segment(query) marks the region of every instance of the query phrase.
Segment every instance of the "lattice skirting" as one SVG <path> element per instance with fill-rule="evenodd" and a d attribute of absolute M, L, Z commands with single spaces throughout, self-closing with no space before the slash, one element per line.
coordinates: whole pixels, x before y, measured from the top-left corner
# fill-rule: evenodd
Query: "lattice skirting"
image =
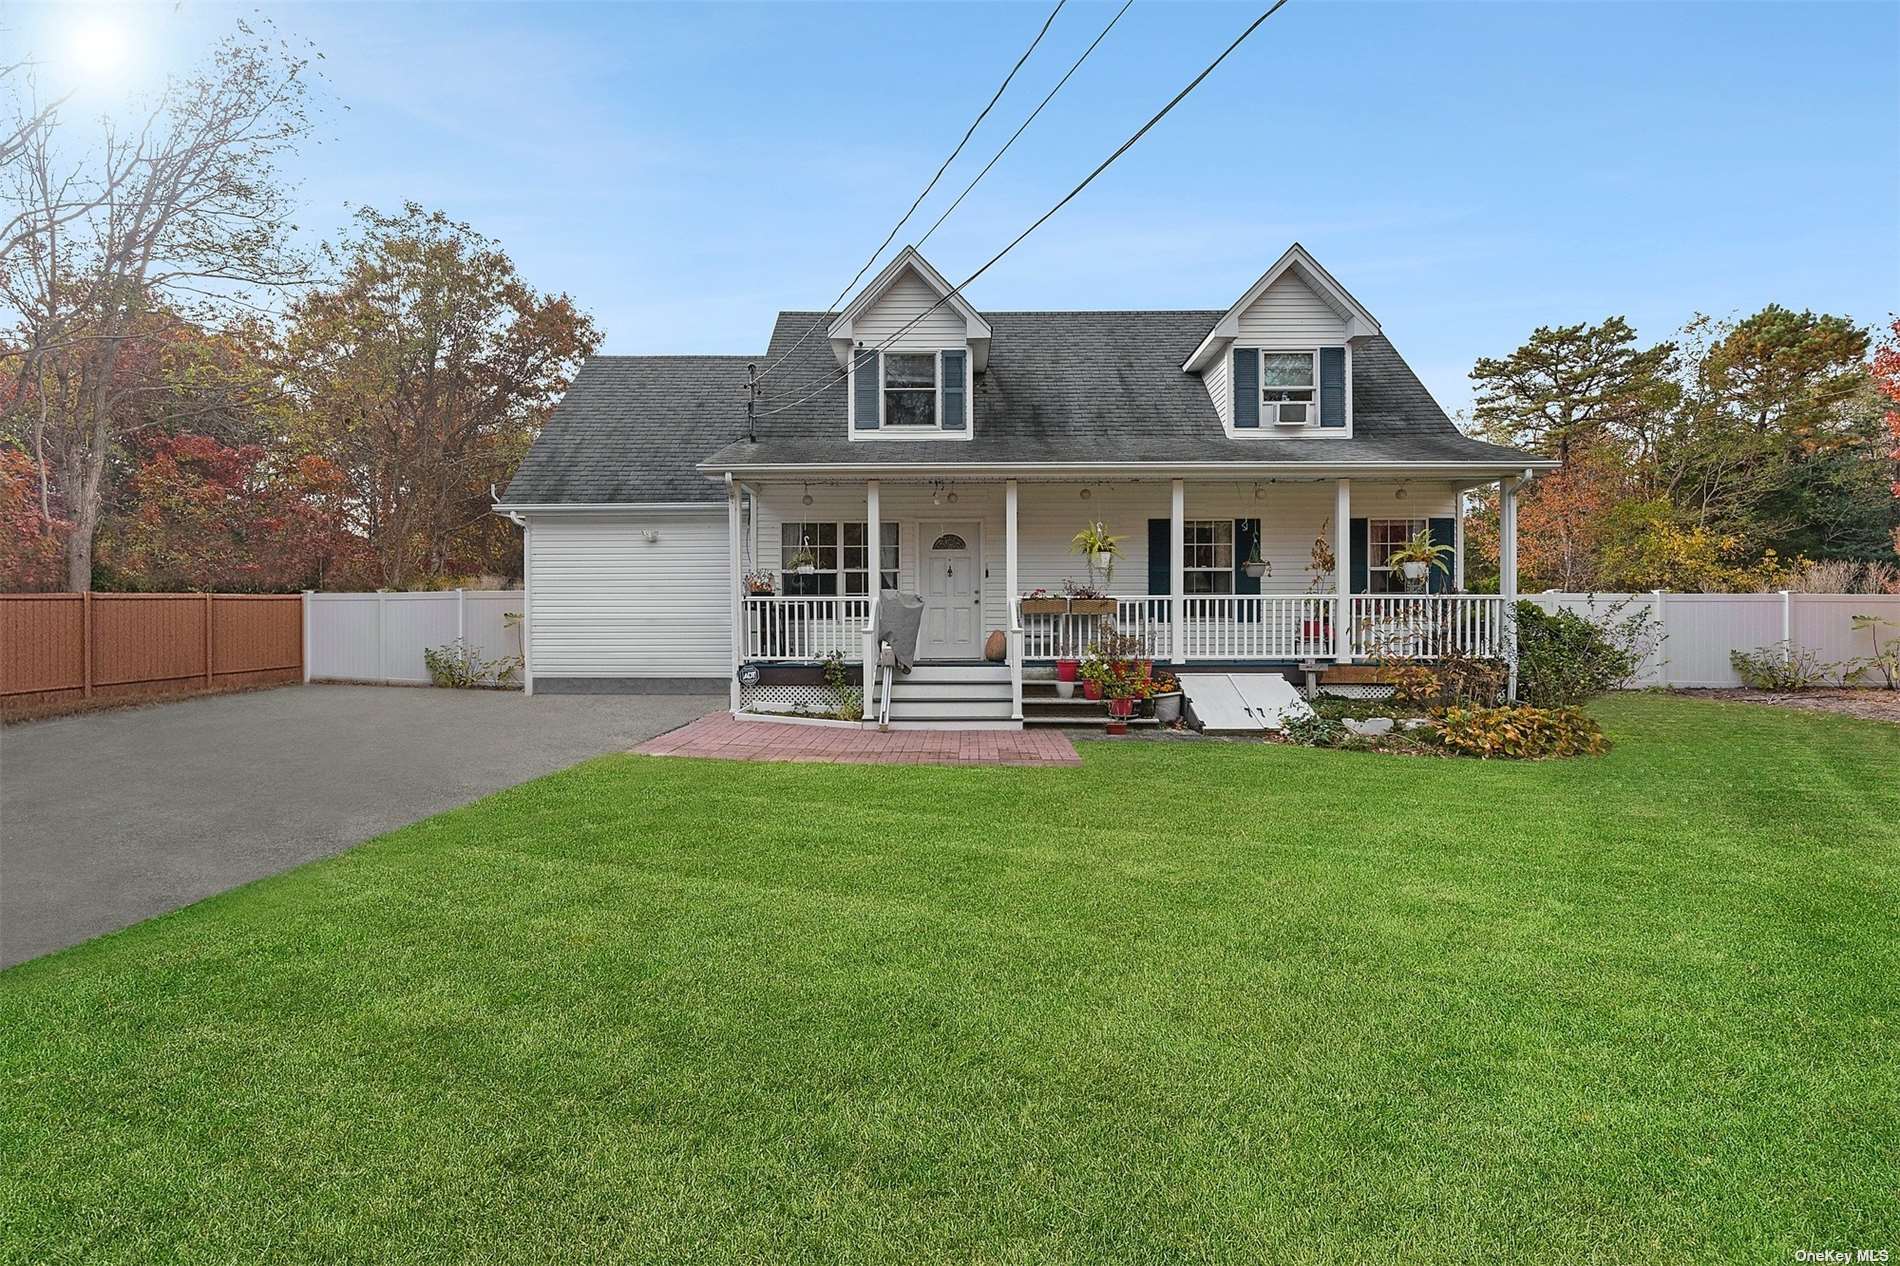
<path fill-rule="evenodd" d="M 1345 699 L 1374 700 L 1383 700 L 1392 697 L 1396 689 L 1392 684 L 1370 683 L 1351 683 L 1349 684 L 1326 684 L 1319 687 L 1322 694 Z"/>
<path fill-rule="evenodd" d="M 788 713 L 805 712 L 835 712 L 839 705 L 836 693 L 827 684 L 807 685 L 763 684 L 741 687 L 741 708 L 750 710 Z"/>

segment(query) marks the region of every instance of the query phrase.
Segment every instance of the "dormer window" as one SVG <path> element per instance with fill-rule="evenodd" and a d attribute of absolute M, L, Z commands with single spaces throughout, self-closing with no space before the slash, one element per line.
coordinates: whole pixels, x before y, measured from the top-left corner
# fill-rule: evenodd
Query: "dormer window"
<path fill-rule="evenodd" d="M 933 353 L 891 353 L 883 354 L 883 425 L 887 427 L 935 427 L 939 425 L 937 405 L 938 355 Z"/>
<path fill-rule="evenodd" d="M 1318 351 L 1314 349 L 1305 351 L 1261 351 L 1262 416 L 1272 425 L 1305 427 L 1314 424 L 1318 386 Z"/>
<path fill-rule="evenodd" d="M 967 438 L 970 434 L 971 357 L 967 349 L 959 347 L 932 351 L 882 351 L 861 348 L 851 359 L 850 432 L 853 438 Z"/>

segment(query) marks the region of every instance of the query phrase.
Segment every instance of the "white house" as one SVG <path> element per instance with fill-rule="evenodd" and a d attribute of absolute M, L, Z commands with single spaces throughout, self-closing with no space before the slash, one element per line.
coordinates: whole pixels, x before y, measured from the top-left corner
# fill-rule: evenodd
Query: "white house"
<path fill-rule="evenodd" d="M 1115 599 L 1116 622 L 1162 664 L 1286 670 L 1364 660 L 1400 627 L 1412 653 L 1508 654 L 1504 604 L 1515 597 L 1515 485 L 1553 463 L 1460 435 L 1384 335 L 1376 318 L 1296 243 L 1223 311 L 978 312 L 917 252 L 907 249 L 839 313 L 781 312 L 764 356 L 600 357 L 589 359 L 497 507 L 525 528 L 528 680 L 533 691 L 722 690 L 736 711 L 795 699 L 812 674 L 770 670 L 836 654 L 863 663 L 873 585 L 921 594 L 926 608 L 919 660 L 959 666 L 912 684 L 892 715 L 917 722 L 1015 725 L 1046 718 L 1032 685 L 1058 655 L 1085 647 L 1101 617 L 1024 611 L 1023 596 L 1092 581 Z M 1504 510 L 1502 595 L 1465 595 L 1461 491 L 1499 482 Z M 1414 594 L 1389 561 L 1395 548 L 1422 531 L 1453 549 L 1451 566 Z M 1095 521 L 1122 540 L 1111 574 L 1093 573 L 1070 539 Z M 754 419 L 747 423 L 747 379 L 750 365 L 764 371 Z M 990 633 L 1005 634 L 1006 662 L 982 663 Z M 739 668 L 764 665 L 759 683 L 741 686 Z"/>

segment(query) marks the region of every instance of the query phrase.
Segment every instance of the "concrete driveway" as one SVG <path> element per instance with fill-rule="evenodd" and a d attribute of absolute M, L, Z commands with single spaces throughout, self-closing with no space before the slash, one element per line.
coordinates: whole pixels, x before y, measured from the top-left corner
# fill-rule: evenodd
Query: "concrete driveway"
<path fill-rule="evenodd" d="M 18 963 L 313 859 L 335 854 L 378 834 L 602 753 L 623 750 L 724 705 L 716 696 L 522 696 L 516 693 L 342 686 L 301 686 L 30 723 L 0 730 L 0 968 Z"/>

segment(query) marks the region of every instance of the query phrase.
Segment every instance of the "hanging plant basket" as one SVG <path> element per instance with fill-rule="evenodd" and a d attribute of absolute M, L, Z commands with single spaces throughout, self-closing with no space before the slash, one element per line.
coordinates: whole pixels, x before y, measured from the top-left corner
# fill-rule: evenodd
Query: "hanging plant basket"
<path fill-rule="evenodd" d="M 1402 564 L 1403 575 L 1406 579 L 1412 581 L 1423 580 L 1427 575 L 1429 564 L 1422 561 L 1407 561 Z"/>
<path fill-rule="evenodd" d="M 1254 579 L 1259 579 L 1270 573 L 1270 564 L 1261 559 L 1255 558 L 1246 561 L 1243 566 L 1246 575 Z"/>

